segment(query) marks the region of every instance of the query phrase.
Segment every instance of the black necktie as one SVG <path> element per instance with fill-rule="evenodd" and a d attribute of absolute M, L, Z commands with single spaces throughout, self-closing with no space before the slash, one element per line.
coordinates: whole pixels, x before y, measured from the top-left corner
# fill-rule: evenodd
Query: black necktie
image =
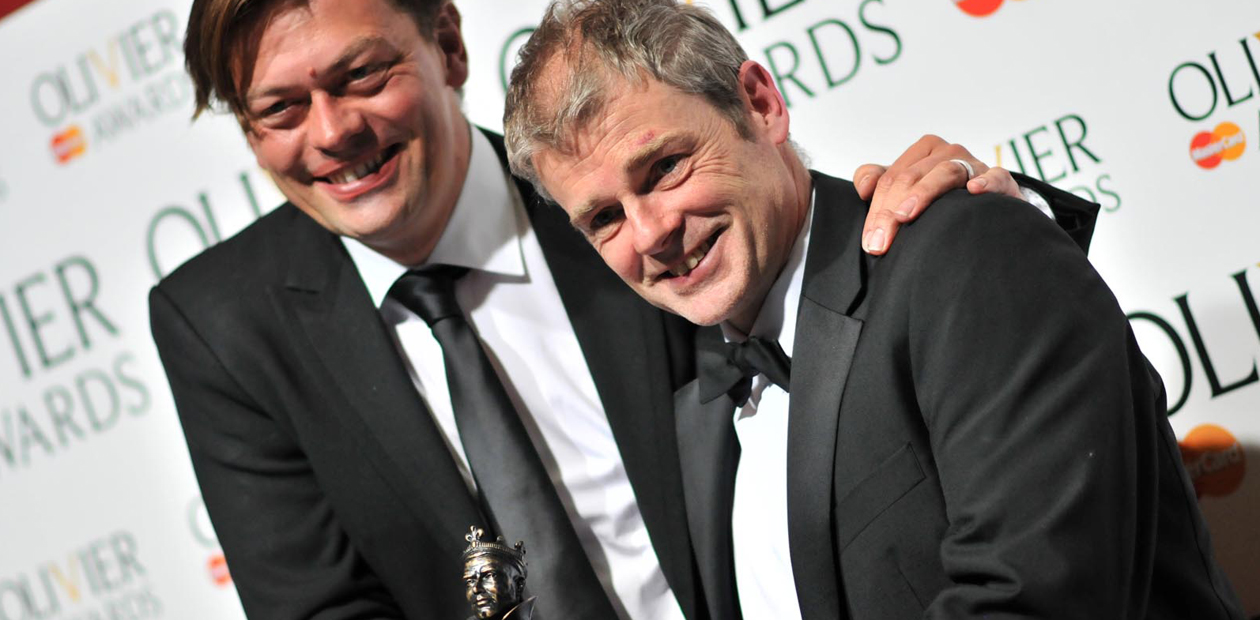
<path fill-rule="evenodd" d="M 698 344 L 699 395 L 702 403 L 707 403 L 724 393 L 729 394 L 737 406 L 744 406 L 750 394 L 752 378 L 759 374 L 765 374 L 770 381 L 785 391 L 789 391 L 790 381 L 791 361 L 777 341 L 753 337 L 741 343 L 730 343 L 710 341 L 703 341 Z"/>
<path fill-rule="evenodd" d="M 388 294 L 426 321 L 443 350 L 448 384 L 460 438 L 494 531 L 510 542 L 524 540 L 528 554 L 527 591 L 539 597 L 537 618 L 562 619 L 614 619 L 615 613 L 591 566 L 539 456 L 486 353 L 455 298 L 455 283 L 468 269 L 446 265 L 406 272 L 392 287 Z M 458 574 L 451 576 L 453 584 L 458 582 Z"/>

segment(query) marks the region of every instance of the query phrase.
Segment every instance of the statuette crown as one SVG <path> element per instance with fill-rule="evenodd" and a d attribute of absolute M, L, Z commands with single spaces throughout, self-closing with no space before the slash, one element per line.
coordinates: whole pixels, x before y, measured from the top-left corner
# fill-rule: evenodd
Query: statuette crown
<path fill-rule="evenodd" d="M 462 556 L 465 563 L 474 558 L 481 556 L 487 556 L 493 559 L 510 562 L 519 572 L 523 578 L 526 574 L 525 550 L 523 542 L 518 542 L 513 546 L 507 545 L 502 536 L 497 537 L 494 541 L 484 540 L 485 533 L 483 529 L 472 525 L 465 538 L 469 543 Z"/>

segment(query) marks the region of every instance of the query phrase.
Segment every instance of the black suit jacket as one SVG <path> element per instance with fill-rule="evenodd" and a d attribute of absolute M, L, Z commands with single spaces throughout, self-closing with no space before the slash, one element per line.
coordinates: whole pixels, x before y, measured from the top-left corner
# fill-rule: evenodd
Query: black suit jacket
<path fill-rule="evenodd" d="M 1161 382 L 1138 349 L 1116 300 L 1074 243 L 1042 215 L 998 197 L 949 193 L 903 231 L 886 257 L 872 258 L 859 249 L 866 208 L 848 182 L 817 175 L 815 210 L 794 339 L 788 442 L 788 511 L 791 561 L 804 619 L 894 620 L 915 618 L 1174 619 L 1242 618 L 1235 597 L 1212 557 L 1208 535 L 1166 417 Z M 737 446 L 731 428 L 733 404 L 726 396 L 701 407 L 694 382 L 678 392 L 678 418 L 687 500 L 702 578 L 715 617 L 737 617 L 729 522 Z"/>
<path fill-rule="evenodd" d="M 150 297 L 152 331 L 168 375 L 201 489 L 246 611 L 252 618 L 463 618 L 469 611 L 463 592 L 461 554 L 468 525 L 478 521 L 477 510 L 434 421 L 419 397 L 366 289 L 339 239 L 288 203 L 178 269 L 154 288 Z M 688 618 L 698 617 L 672 414 L 672 390 L 694 376 L 690 349 L 693 327 L 645 304 L 609 271 L 560 210 L 541 203 L 526 183 L 519 184 L 530 218 L 597 387 L 664 573 Z M 503 160 L 501 138 L 490 137 Z"/>

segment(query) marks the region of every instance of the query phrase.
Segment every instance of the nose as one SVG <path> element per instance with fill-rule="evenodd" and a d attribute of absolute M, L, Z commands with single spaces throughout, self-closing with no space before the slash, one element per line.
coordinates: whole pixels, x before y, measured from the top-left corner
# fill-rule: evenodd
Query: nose
<path fill-rule="evenodd" d="M 337 156 L 352 148 L 357 138 L 363 135 L 365 124 L 362 114 L 351 105 L 343 102 L 338 98 L 319 91 L 312 93 L 308 121 L 310 125 L 310 143 L 326 155 Z"/>
<path fill-rule="evenodd" d="M 658 200 L 650 200 L 637 197 L 621 201 L 626 213 L 626 221 L 631 227 L 634 248 L 640 256 L 655 256 L 680 249 L 679 242 L 681 238 L 683 219 L 680 210 L 672 208 Z"/>

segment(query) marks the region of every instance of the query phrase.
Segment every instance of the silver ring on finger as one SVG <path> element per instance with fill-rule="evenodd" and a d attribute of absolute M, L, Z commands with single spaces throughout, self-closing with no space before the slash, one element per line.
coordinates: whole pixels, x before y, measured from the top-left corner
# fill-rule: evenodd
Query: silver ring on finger
<path fill-rule="evenodd" d="M 950 162 L 955 163 L 962 167 L 967 177 L 968 181 L 976 176 L 975 170 L 969 162 L 961 159 L 951 159 Z"/>

